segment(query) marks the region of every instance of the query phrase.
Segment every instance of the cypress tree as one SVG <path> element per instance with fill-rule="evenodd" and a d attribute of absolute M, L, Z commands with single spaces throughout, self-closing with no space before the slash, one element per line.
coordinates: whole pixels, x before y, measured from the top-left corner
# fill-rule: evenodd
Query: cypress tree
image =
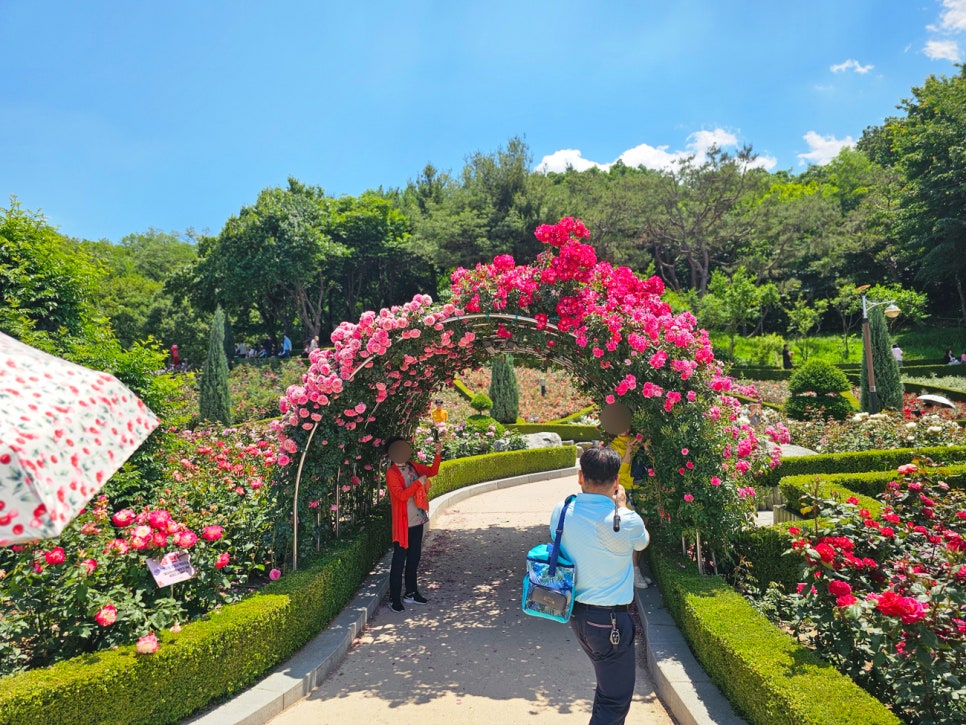
<path fill-rule="evenodd" d="M 516 423 L 519 411 L 519 397 L 518 386 L 513 366 L 513 359 L 511 355 L 495 357 L 492 364 L 491 379 L 489 390 L 489 396 L 493 402 L 490 415 L 499 422 L 505 424 Z"/>
<path fill-rule="evenodd" d="M 207 358 L 203 369 L 200 387 L 199 416 L 201 420 L 219 421 L 226 425 L 231 424 L 231 409 L 228 382 L 228 368 L 224 348 L 225 317 L 223 312 L 219 306 L 214 314 L 212 321 Z"/>
<path fill-rule="evenodd" d="M 885 319 L 881 309 L 875 308 L 869 312 L 869 319 L 872 354 L 879 409 L 887 409 L 902 410 L 904 388 L 901 381 L 900 370 L 891 350 L 891 343 Z M 870 412 L 869 387 L 866 362 L 864 356 L 860 379 L 861 395 L 860 401 L 862 410 Z"/>

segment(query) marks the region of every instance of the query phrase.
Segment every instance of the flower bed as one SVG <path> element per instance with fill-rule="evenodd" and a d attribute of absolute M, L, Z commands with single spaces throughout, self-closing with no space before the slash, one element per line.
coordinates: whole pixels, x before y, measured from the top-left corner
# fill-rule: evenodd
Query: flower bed
<path fill-rule="evenodd" d="M 784 624 L 843 672 L 895 709 L 906 722 L 959 724 L 966 720 L 966 687 L 960 680 L 966 661 L 966 494 L 951 490 L 939 475 L 908 463 L 899 467 L 900 480 L 889 483 L 877 513 L 854 499 L 841 503 L 824 500 L 812 504 L 821 507 L 823 518 L 812 527 L 789 527 L 788 532 L 795 537 L 791 547 L 801 555 L 805 570 L 795 593 L 787 595 L 778 605 Z"/>
<path fill-rule="evenodd" d="M 519 393 L 519 417 L 525 422 L 542 422 L 555 420 L 571 414 L 590 405 L 591 399 L 577 387 L 571 375 L 554 369 L 541 370 L 515 365 L 514 370 L 516 375 Z M 487 393 L 490 383 L 490 368 L 478 368 L 464 372 L 460 378 L 472 391 Z M 545 380 L 547 392 L 546 397 L 540 394 L 540 379 Z"/>

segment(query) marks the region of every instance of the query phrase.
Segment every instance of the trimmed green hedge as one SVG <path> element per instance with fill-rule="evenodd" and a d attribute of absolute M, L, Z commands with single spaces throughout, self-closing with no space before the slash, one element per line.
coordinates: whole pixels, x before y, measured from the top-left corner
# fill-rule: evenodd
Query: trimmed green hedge
<path fill-rule="evenodd" d="M 699 575 L 693 563 L 680 557 L 667 556 L 651 547 L 650 560 L 668 607 L 703 667 L 740 713 L 754 725 L 898 725 L 901 721 L 881 703 L 812 652 L 778 629 L 719 577 Z"/>
<path fill-rule="evenodd" d="M 522 434 L 551 432 L 556 433 L 564 440 L 571 440 L 579 442 L 599 440 L 601 436 L 600 430 L 596 426 L 585 425 L 544 423 L 522 423 L 506 426 Z"/>
<path fill-rule="evenodd" d="M 453 382 L 453 386 L 460 395 L 468 401 L 472 400 L 474 393 L 461 381 L 456 378 Z"/>
<path fill-rule="evenodd" d="M 218 700 L 246 688 L 309 641 L 339 613 L 390 545 L 390 520 L 386 506 L 353 539 L 342 542 L 310 565 L 269 584 L 242 601 L 222 607 L 201 620 L 185 625 L 180 633 L 159 632 L 160 649 L 152 656 L 137 656 L 133 645 L 86 655 L 43 668 L 0 679 L 0 723 L 22 725 L 147 724 L 174 723 Z M 434 495 L 482 481 L 574 465 L 577 448 L 565 447 L 491 454 L 444 462 L 432 490 Z"/>
<path fill-rule="evenodd" d="M 780 484 L 780 488 L 785 499 L 787 508 L 791 511 L 805 516 L 800 509 L 802 496 L 812 494 L 817 479 L 819 480 L 818 491 L 818 499 L 836 499 L 842 503 L 854 496 L 858 501 L 858 507 L 868 509 L 874 517 L 879 517 L 883 504 L 876 499 L 859 493 L 842 485 L 830 482 L 826 476 L 803 475 L 783 477 Z M 807 516 L 813 515 L 810 511 Z"/>
<path fill-rule="evenodd" d="M 953 401 L 966 402 L 966 392 L 956 389 L 948 388 L 930 384 L 924 384 L 917 382 L 906 382 L 904 379 L 903 383 L 908 388 L 906 392 L 913 392 L 909 389 L 914 389 L 924 392 L 941 395 L 946 397 Z M 961 365 L 951 367 L 966 367 Z"/>
<path fill-rule="evenodd" d="M 548 422 L 552 424 L 571 424 L 576 420 L 587 415 L 589 415 L 595 412 L 598 407 L 594 405 L 590 405 L 562 418 Z"/>
<path fill-rule="evenodd" d="M 856 473 L 874 471 L 894 470 L 918 457 L 928 457 L 942 463 L 966 463 L 966 446 L 940 446 L 934 447 L 863 451 L 857 452 L 789 457 L 782 460 L 782 464 L 773 470 L 768 471 L 756 480 L 756 487 L 777 486 L 782 477 L 794 475 L 842 473 Z"/>
<path fill-rule="evenodd" d="M 884 492 L 889 482 L 894 481 L 900 478 L 894 469 L 887 471 L 875 471 L 860 473 L 827 474 L 822 476 L 823 481 L 865 496 L 874 497 Z M 954 488 L 966 488 L 966 465 L 956 465 L 942 466 L 937 469 L 926 469 L 943 475 L 945 481 Z M 802 479 L 814 480 L 814 476 L 786 476 L 781 479 L 781 486 L 787 482 L 797 485 L 802 485 Z"/>
<path fill-rule="evenodd" d="M 441 466 L 439 473 L 433 480 L 430 497 L 434 498 L 465 486 L 485 481 L 571 467 L 576 463 L 577 451 L 576 446 L 560 446 L 562 447 L 532 449 L 474 456 L 444 462 Z"/>
<path fill-rule="evenodd" d="M 785 523 L 746 529 L 741 532 L 735 542 L 735 553 L 748 569 L 748 573 L 756 580 L 758 591 L 763 592 L 774 582 L 787 592 L 792 591 L 797 583 L 801 581 L 802 561 L 800 556 L 790 551 L 792 540 L 786 529 L 794 523 Z M 799 522 L 798 526 L 804 528 L 805 524 Z"/>

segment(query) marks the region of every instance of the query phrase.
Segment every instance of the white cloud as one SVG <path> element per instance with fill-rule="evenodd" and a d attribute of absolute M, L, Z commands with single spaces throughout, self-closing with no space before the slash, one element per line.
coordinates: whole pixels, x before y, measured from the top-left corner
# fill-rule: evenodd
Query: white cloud
<path fill-rule="evenodd" d="M 946 60 L 956 63 L 961 62 L 962 56 L 957 40 L 951 37 L 966 30 L 966 0 L 943 0 L 942 4 L 944 9 L 940 14 L 938 25 L 934 24 L 927 25 L 926 28 L 929 32 L 939 36 L 931 38 L 927 41 L 923 49 L 924 54 L 932 60 Z"/>
<path fill-rule="evenodd" d="M 689 157 L 694 156 L 699 162 L 705 158 L 708 151 L 714 146 L 724 149 L 736 147 L 739 142 L 736 135 L 723 129 L 717 128 L 713 130 L 700 130 L 689 135 L 684 150 L 670 151 L 667 145 L 655 147 L 645 143 L 624 151 L 616 159 L 625 165 L 634 168 L 641 166 L 657 170 L 667 170 L 672 169 Z M 597 162 L 583 157 L 579 149 L 561 149 L 542 158 L 535 168 L 538 173 L 565 172 L 569 167 L 579 172 L 595 167 L 605 171 L 609 170 L 615 162 Z M 777 159 L 769 156 L 759 156 L 747 167 L 771 169 L 777 165 Z"/>
<path fill-rule="evenodd" d="M 961 56 L 959 47 L 957 41 L 953 40 L 928 40 L 923 51 L 931 60 L 948 60 L 955 63 L 960 62 Z"/>
<path fill-rule="evenodd" d="M 851 59 L 851 58 L 841 63 L 830 66 L 830 70 L 834 73 L 838 73 L 852 70 L 859 74 L 866 74 L 875 67 L 871 64 L 862 66 L 856 59 Z"/>
<path fill-rule="evenodd" d="M 566 171 L 569 167 L 577 171 L 584 171 L 590 168 L 595 167 L 603 168 L 610 165 L 602 165 L 582 157 L 582 152 L 578 149 L 562 149 L 543 157 L 535 170 L 541 173 L 557 172 L 561 173 Z"/>
<path fill-rule="evenodd" d="M 803 137 L 810 149 L 808 153 L 797 154 L 801 165 L 810 164 L 825 165 L 839 154 L 842 148 L 855 146 L 855 142 L 850 135 L 840 140 L 831 135 L 823 136 L 813 131 L 808 131 Z"/>
<path fill-rule="evenodd" d="M 959 32 L 966 31 L 966 0 L 944 0 L 943 5 L 945 9 L 940 16 L 940 26 L 942 30 L 949 32 Z"/>

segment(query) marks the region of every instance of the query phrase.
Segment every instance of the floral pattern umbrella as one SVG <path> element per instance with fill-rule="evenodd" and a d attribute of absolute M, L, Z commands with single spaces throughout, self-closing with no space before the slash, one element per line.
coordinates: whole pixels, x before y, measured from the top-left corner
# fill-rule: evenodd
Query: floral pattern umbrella
<path fill-rule="evenodd" d="M 111 375 L 86 368 L 37 350 L 0 332 L 0 510 L 0 547 L 57 536 L 158 425 L 158 419 L 132 392 Z"/>

